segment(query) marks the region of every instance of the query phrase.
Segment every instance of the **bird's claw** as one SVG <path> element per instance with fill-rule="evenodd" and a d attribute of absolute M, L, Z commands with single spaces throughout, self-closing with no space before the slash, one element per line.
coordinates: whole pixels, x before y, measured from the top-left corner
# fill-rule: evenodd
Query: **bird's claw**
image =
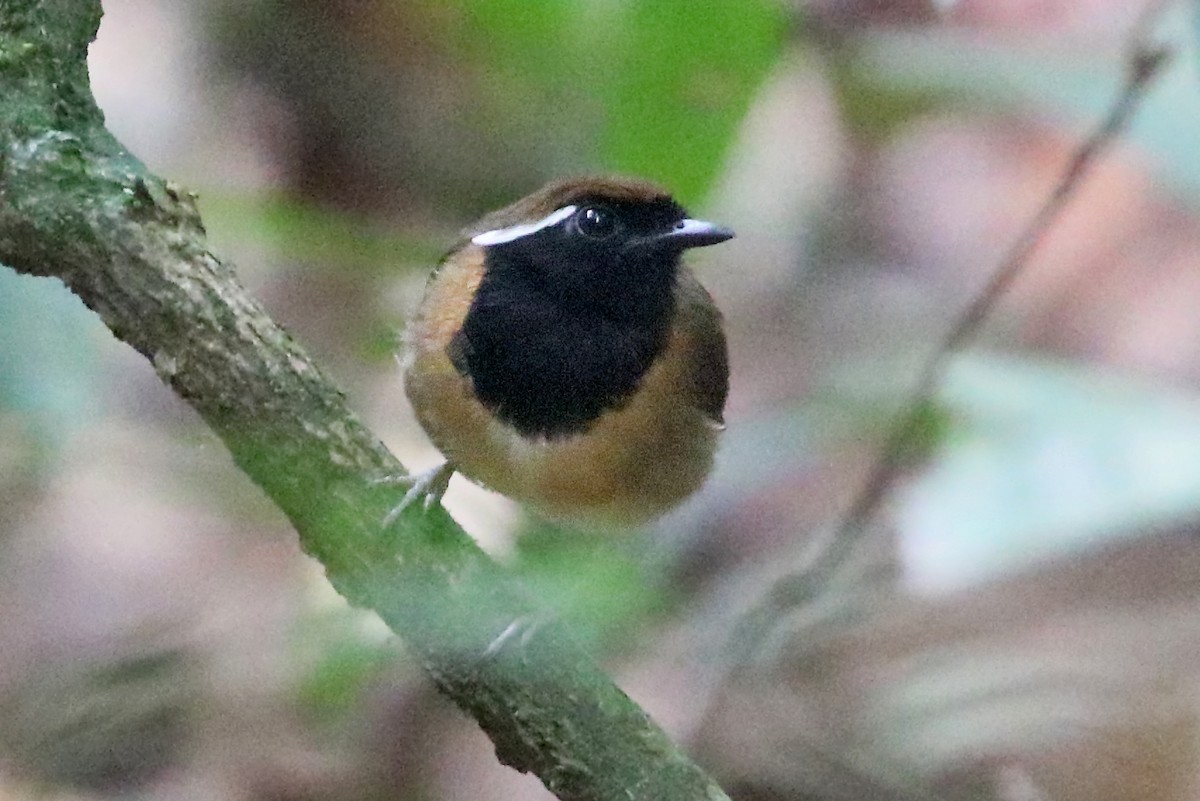
<path fill-rule="evenodd" d="M 409 488 L 399 504 L 390 510 L 383 520 L 383 527 L 389 527 L 410 506 L 420 498 L 423 508 L 427 511 L 439 504 L 447 489 L 449 481 L 454 472 L 454 468 L 446 462 L 429 470 L 418 473 L 399 476 L 390 476 L 377 480 L 376 483 L 405 486 Z"/>

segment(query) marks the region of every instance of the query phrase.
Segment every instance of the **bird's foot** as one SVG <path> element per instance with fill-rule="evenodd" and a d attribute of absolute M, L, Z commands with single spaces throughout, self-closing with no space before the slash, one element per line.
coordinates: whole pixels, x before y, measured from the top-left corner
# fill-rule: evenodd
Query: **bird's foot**
<path fill-rule="evenodd" d="M 429 470 L 418 473 L 399 476 L 390 476 L 380 479 L 375 483 L 405 486 L 409 488 L 399 504 L 390 510 L 383 520 L 383 527 L 388 527 L 414 502 L 421 500 L 423 508 L 427 511 L 440 502 L 447 489 L 449 481 L 454 472 L 454 467 L 447 461 Z"/>
<path fill-rule="evenodd" d="M 543 612 L 519 617 L 508 624 L 506 628 L 488 645 L 483 654 L 485 659 L 494 657 L 507 647 L 516 644 L 522 648 L 526 647 L 536 632 L 544 625 L 550 621 L 550 617 Z"/>

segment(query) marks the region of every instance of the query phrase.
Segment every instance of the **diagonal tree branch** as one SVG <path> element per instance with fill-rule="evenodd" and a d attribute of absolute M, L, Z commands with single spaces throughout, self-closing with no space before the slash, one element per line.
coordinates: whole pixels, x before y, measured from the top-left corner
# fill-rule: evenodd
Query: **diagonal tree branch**
<path fill-rule="evenodd" d="M 722 799 L 726 797 L 590 660 L 556 623 L 540 626 L 529 640 L 488 648 L 512 622 L 536 613 L 531 603 L 443 512 L 410 512 L 385 532 L 380 522 L 396 498 L 373 480 L 403 469 L 348 408 L 343 397 L 300 348 L 241 287 L 232 269 L 206 250 L 205 234 L 190 195 L 154 176 L 109 135 L 90 92 L 85 57 L 101 15 L 99 0 L 0 0 L 0 262 L 22 273 L 60 278 L 115 334 L 151 361 L 160 377 L 196 410 L 227 445 L 237 464 L 291 518 L 305 551 L 324 564 L 329 580 L 351 603 L 374 610 L 407 642 L 441 690 L 476 719 L 492 739 L 501 762 L 535 774 L 561 799 Z"/>

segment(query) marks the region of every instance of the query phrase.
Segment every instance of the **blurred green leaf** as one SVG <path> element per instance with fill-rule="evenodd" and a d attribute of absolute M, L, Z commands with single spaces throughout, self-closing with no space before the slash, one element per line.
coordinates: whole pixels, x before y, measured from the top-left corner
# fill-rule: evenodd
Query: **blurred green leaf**
<path fill-rule="evenodd" d="M 624 537 L 610 534 L 599 536 L 592 532 L 574 532 L 541 520 L 532 520 L 519 539 L 520 550 L 515 570 L 525 585 L 531 588 L 543 602 L 545 608 L 552 609 L 570 625 L 574 635 L 593 651 L 614 643 L 614 637 L 620 634 L 623 643 L 628 643 L 631 631 L 638 630 L 650 614 L 664 605 L 663 588 L 655 585 L 646 559 L 637 551 L 649 548 L 649 543 L 636 535 Z"/>
<path fill-rule="evenodd" d="M 901 454 L 900 465 L 917 465 L 930 456 L 947 437 L 951 429 L 950 416 L 945 408 L 934 400 L 926 400 L 918 406 L 912 418 L 902 445 L 904 449 Z"/>
<path fill-rule="evenodd" d="M 297 686 L 298 701 L 307 714 L 318 722 L 335 722 L 358 709 L 364 689 L 381 676 L 396 669 L 403 653 L 394 638 L 384 637 L 363 630 L 364 615 L 354 610 L 338 610 L 330 614 L 318 614 L 303 620 L 296 634 L 297 659 L 310 665 Z"/>
<path fill-rule="evenodd" d="M 331 646 L 322 659 L 304 679 L 299 689 L 299 699 L 304 710 L 318 720 L 325 721 L 338 719 L 357 710 L 363 689 L 394 665 L 396 658 L 394 650 L 360 642 L 341 642 Z"/>
<path fill-rule="evenodd" d="M 865 142 L 876 143 L 884 141 L 899 128 L 945 104 L 948 99 L 944 90 L 928 88 L 907 88 L 884 85 L 873 76 L 865 76 L 859 71 L 839 64 L 831 73 L 835 81 L 840 110 L 848 128 Z"/>
<path fill-rule="evenodd" d="M 1134 536 L 1200 516 L 1200 400 L 1152 384 L 1060 364 L 968 357 L 955 364 L 938 399 L 953 413 L 950 435 L 928 469 L 906 490 L 899 514 L 901 538 L 911 571 L 919 584 L 941 587 L 957 586 L 1114 539 Z"/>
<path fill-rule="evenodd" d="M 619 68 L 602 88 L 609 119 L 603 136 L 602 154 L 616 169 L 659 178 L 684 198 L 699 198 L 712 182 L 754 91 L 780 53 L 783 26 L 782 9 L 778 3 L 752 0 L 713 0 L 700 4 L 686 0 L 645 0 L 627 5 L 620 36 L 607 50 Z"/>
<path fill-rule="evenodd" d="M 200 206 L 216 250 L 224 249 L 231 243 L 268 243 L 281 257 L 299 264 L 329 269 L 355 268 L 390 272 L 407 265 L 427 271 L 449 247 L 454 238 L 453 232 L 429 232 L 428 236 L 407 235 L 384 227 L 361 216 L 321 208 L 311 203 L 282 196 L 254 197 L 225 194 L 203 193 L 200 199 Z"/>
<path fill-rule="evenodd" d="M 478 0 L 468 3 L 465 49 L 491 83 L 499 102 L 511 106 L 542 134 L 548 174 L 582 167 L 568 162 L 572 153 L 592 151 L 592 160 L 606 170 L 646 176 L 664 183 L 687 202 L 700 198 L 711 184 L 756 89 L 782 50 L 785 19 L 779 4 L 765 0 L 717 0 L 702 4 L 673 0 L 639 0 L 627 3 L 570 3 L 559 0 Z"/>

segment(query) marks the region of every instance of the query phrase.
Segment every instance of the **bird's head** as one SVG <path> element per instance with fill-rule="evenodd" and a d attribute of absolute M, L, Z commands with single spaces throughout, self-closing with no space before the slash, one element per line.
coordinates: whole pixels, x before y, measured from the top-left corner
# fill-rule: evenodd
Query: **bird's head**
<path fill-rule="evenodd" d="M 733 237 L 732 231 L 712 223 L 694 219 L 666 192 L 654 184 L 635 179 L 587 177 L 557 181 L 511 205 L 486 216 L 467 234 L 471 243 L 483 249 L 488 270 L 503 273 L 507 280 L 522 282 L 568 305 L 587 305 L 615 312 L 641 296 L 660 296 L 668 294 L 683 250 L 719 243 Z"/>

